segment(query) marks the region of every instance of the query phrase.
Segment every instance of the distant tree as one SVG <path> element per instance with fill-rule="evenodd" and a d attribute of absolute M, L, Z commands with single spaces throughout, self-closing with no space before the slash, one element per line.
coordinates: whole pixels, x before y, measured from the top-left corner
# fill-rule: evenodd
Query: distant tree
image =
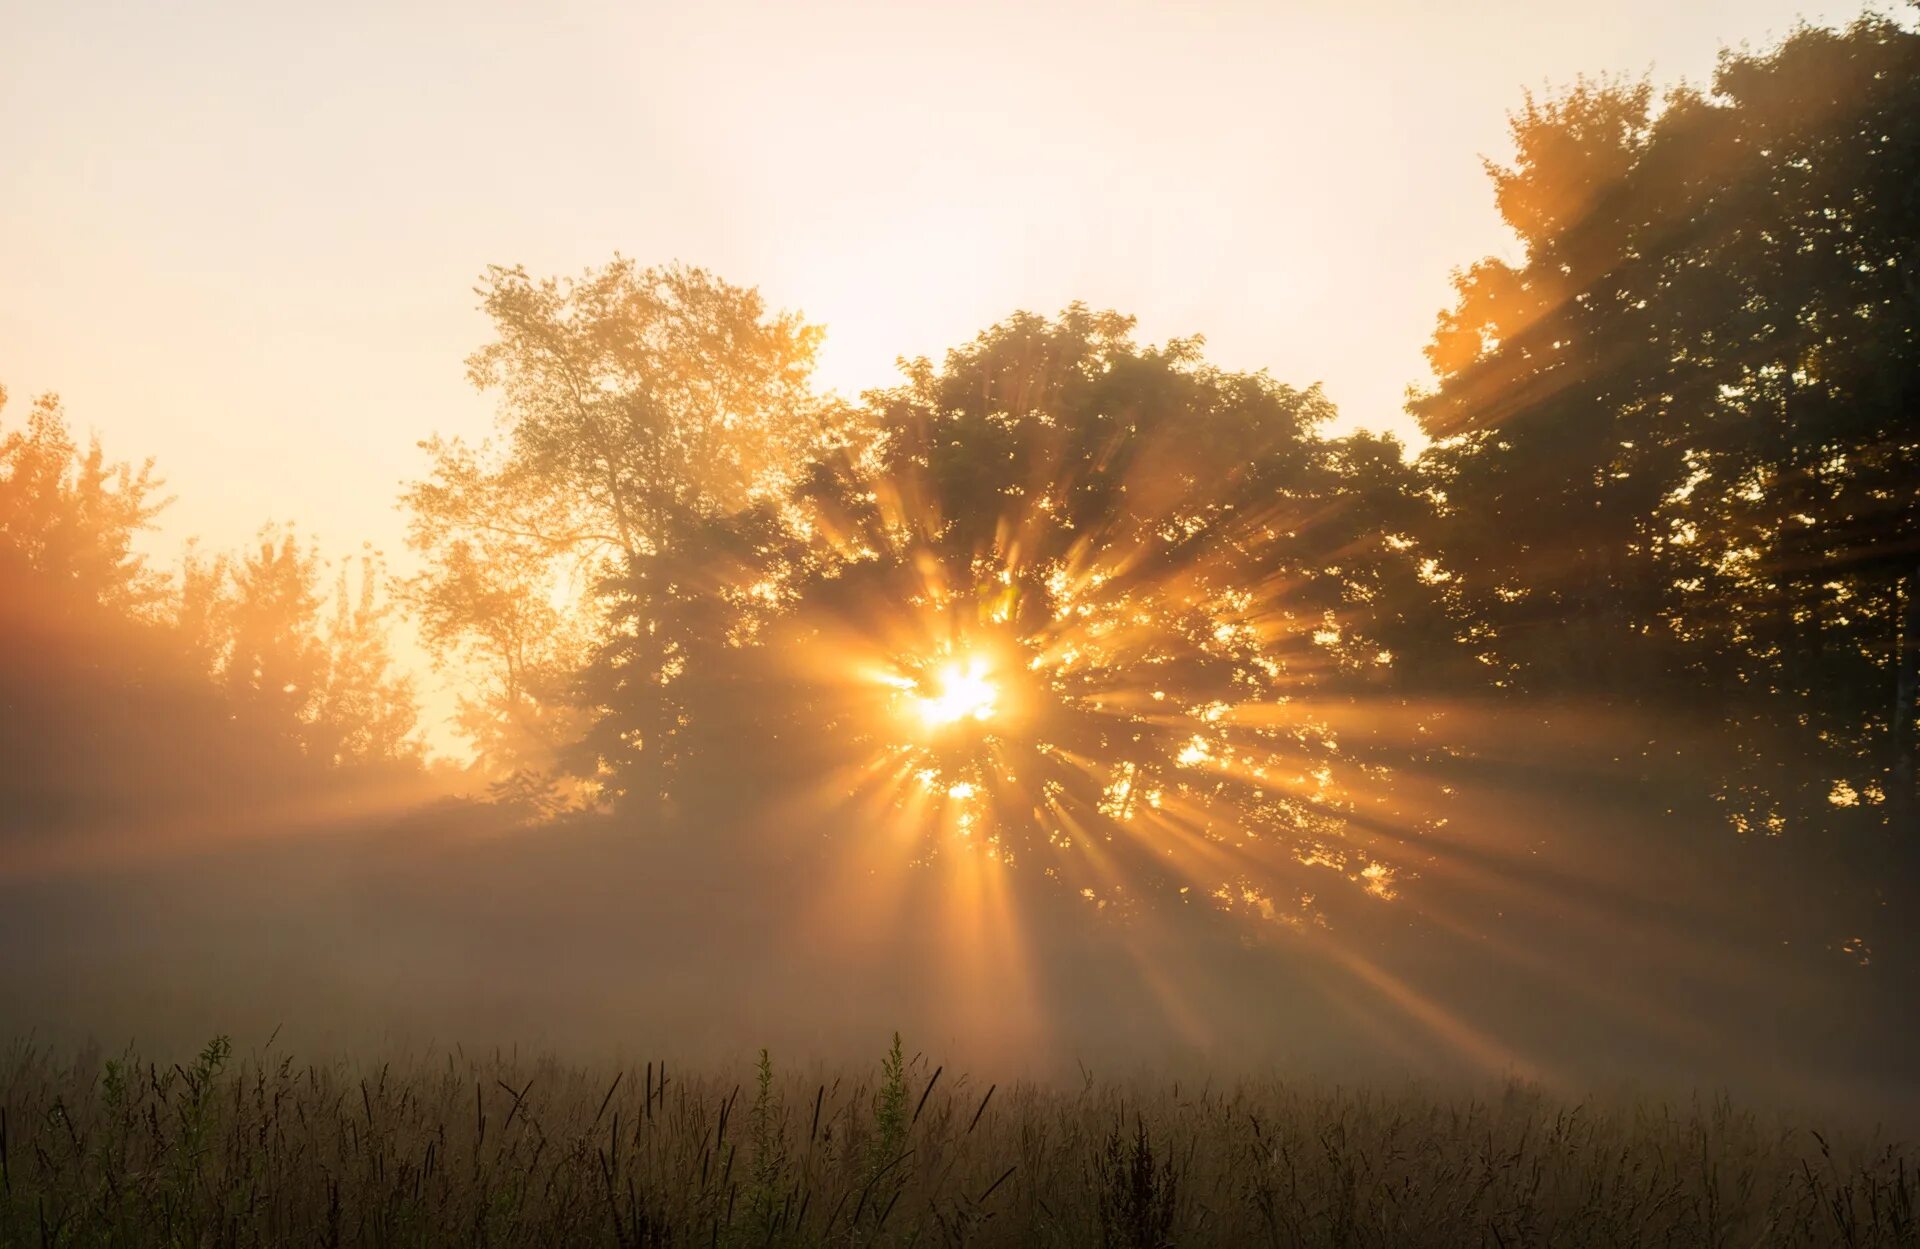
<path fill-rule="evenodd" d="M 135 537 L 148 527 L 169 500 L 156 497 L 163 484 L 154 476 L 152 460 L 139 465 L 107 462 L 97 437 L 83 451 L 72 436 L 57 396 L 49 394 L 35 400 L 24 427 L 0 435 L 0 577 L 12 583 L 31 576 L 37 588 L 33 601 L 67 610 L 85 607 L 140 613 L 151 611 L 164 595 L 164 579 L 147 568 L 145 558 L 133 549 Z M 0 412 L 5 411 L 6 391 L 0 387 Z M 11 598 L 17 607 L 29 600 Z"/>
<path fill-rule="evenodd" d="M 321 561 L 316 549 L 302 542 L 290 527 L 262 529 L 254 546 L 234 565 L 232 598 L 226 610 L 230 637 L 222 677 L 230 696 L 248 721 L 299 742 L 326 676 L 327 654 L 315 627 L 322 599 L 319 584 Z"/>
<path fill-rule="evenodd" d="M 322 633 L 327 663 L 308 730 L 308 753 L 333 767 L 415 759 L 421 750 L 417 735 L 417 703 L 413 678 L 398 673 L 390 641 L 398 605 L 381 592 L 388 579 L 384 559 L 373 549 L 364 547 L 359 557 L 339 569 Z"/>
<path fill-rule="evenodd" d="M 386 578 L 384 561 L 370 547 L 338 570 L 330 597 L 323 588 L 324 562 L 312 542 L 303 543 L 290 526 L 263 529 L 256 547 L 234 564 L 225 597 L 212 609 L 226 637 L 218 645 L 220 675 L 241 716 L 259 729 L 283 736 L 309 758 L 327 766 L 400 762 L 418 756 L 417 709 L 412 680 L 395 672 L 390 640 L 395 608 L 380 592 Z M 181 618 L 188 621 L 199 597 L 209 593 L 197 583 L 208 574 L 190 559 L 182 579 Z"/>
<path fill-rule="evenodd" d="M 359 590 L 351 592 L 343 569 L 332 617 L 321 618 L 320 557 L 289 530 L 265 530 L 258 547 L 239 558 L 205 556 L 190 543 L 177 580 L 151 569 L 135 543 L 163 506 L 151 463 L 109 462 L 96 439 L 82 450 L 52 396 L 37 401 L 23 428 L 0 428 L 0 832 L 42 836 L 124 819 L 159 824 L 175 818 L 208 818 L 256 801 L 273 802 L 347 764 L 417 765 L 411 685 L 393 672 L 387 640 L 390 610 L 377 593 L 383 574 L 371 552 L 362 559 Z"/>
<path fill-rule="evenodd" d="M 82 450 L 54 396 L 35 401 L 23 427 L 0 428 L 0 836 L 52 836 L 114 809 L 131 789 L 145 789 L 157 810 L 180 793 L 182 770 L 168 767 L 170 753 L 154 746 L 203 742 L 220 734 L 224 710 L 202 673 L 189 682 L 171 682 L 164 624 L 164 579 L 150 571 L 133 544 L 160 509 L 152 466 L 108 462 L 96 439 Z"/>
<path fill-rule="evenodd" d="M 48 395 L 35 403 L 24 428 L 0 430 L 0 834 L 47 837 L 140 811 L 151 821 L 206 798 L 207 789 L 252 770 L 257 759 L 204 668 L 191 661 L 170 618 L 166 578 L 149 569 L 134 542 L 161 509 L 152 466 L 110 462 L 95 439 L 83 450 L 75 440 L 57 401 Z"/>
<path fill-rule="evenodd" d="M 179 643 L 191 671 L 212 681 L 226 660 L 231 639 L 228 631 L 231 594 L 230 585 L 232 559 L 224 554 L 206 555 L 196 540 L 190 539 L 182 556 L 180 571 L 174 590 L 172 616 Z"/>

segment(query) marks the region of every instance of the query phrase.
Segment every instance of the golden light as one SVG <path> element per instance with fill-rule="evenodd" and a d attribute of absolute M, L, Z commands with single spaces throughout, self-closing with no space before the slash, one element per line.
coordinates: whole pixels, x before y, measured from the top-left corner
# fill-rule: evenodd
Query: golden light
<path fill-rule="evenodd" d="M 919 715 L 929 728 L 943 727 L 968 719 L 984 721 L 994 716 L 999 696 L 998 686 L 988 678 L 989 666 L 981 656 L 972 656 L 944 665 L 932 679 L 932 695 L 917 699 Z"/>

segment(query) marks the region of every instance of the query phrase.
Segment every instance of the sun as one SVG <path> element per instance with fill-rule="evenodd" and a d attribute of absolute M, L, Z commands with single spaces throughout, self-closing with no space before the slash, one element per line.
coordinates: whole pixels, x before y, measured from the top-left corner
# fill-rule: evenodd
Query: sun
<path fill-rule="evenodd" d="M 999 694 L 998 686 L 989 678 L 990 667 L 984 657 L 973 656 L 943 665 L 928 683 L 932 693 L 917 700 L 918 710 L 924 724 L 930 728 L 944 727 L 965 720 L 987 721 L 995 715 Z"/>

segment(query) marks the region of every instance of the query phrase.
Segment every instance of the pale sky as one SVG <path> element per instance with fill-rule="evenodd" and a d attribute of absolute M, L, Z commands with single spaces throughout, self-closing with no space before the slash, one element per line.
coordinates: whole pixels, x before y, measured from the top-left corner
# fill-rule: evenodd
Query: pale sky
<path fill-rule="evenodd" d="M 1073 298 L 1138 314 L 1144 337 L 1204 333 L 1214 361 L 1325 387 L 1350 425 L 1406 429 L 1400 405 L 1453 268 L 1505 246 L 1479 159 L 1506 154 L 1505 117 L 1524 91 L 1606 71 L 1703 82 L 1722 43 L 1770 44 L 1796 20 L 1846 21 L 1860 6 L 1803 0 L 1429 3 L 638 3 L 284 4 L 0 0 L 0 377 L 17 423 L 31 394 L 52 388 L 116 456 L 155 454 L 179 501 L 166 516 L 159 550 L 193 534 L 230 548 L 267 520 L 294 520 L 341 553 L 368 537 L 397 555 L 403 545 L 394 494 L 424 463 L 414 443 L 433 432 L 483 434 L 493 405 L 466 386 L 462 360 L 487 334 L 470 288 L 489 261 L 571 273 L 620 251 L 641 261 L 699 263 L 828 325 L 824 380 L 847 391 L 891 381 L 896 354 L 937 354 L 1018 307 L 1053 312 Z"/>

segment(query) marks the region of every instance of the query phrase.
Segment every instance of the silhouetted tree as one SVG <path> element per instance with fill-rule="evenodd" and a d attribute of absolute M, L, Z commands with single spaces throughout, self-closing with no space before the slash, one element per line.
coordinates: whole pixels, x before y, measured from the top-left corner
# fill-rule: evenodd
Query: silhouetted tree
<path fill-rule="evenodd" d="M 637 555 L 607 586 L 613 628 L 582 683 L 600 719 L 584 745 L 599 782 L 645 810 L 675 809 L 699 837 L 794 818 L 795 805 L 842 802 L 892 772 L 896 808 L 966 795 L 951 819 L 998 857 L 1038 856 L 1049 871 L 1111 895 L 1117 861 L 1131 889 L 1167 875 L 1195 875 L 1235 904 L 1268 895 L 1305 866 L 1337 867 L 1382 889 L 1390 877 L 1351 818 L 1362 786 L 1327 720 L 1344 704 L 1395 688 L 1395 665 L 1422 657 L 1421 633 L 1444 632 L 1439 601 L 1409 537 L 1424 506 L 1396 443 L 1367 436 L 1327 441 L 1317 432 L 1332 410 L 1320 394 L 1206 365 L 1196 340 L 1142 348 L 1125 317 L 1073 307 L 1057 320 L 1017 315 L 935 364 L 911 362 L 902 386 L 869 396 L 875 441 L 821 456 L 783 505 L 755 505 L 680 528 L 678 544 Z M 978 664 L 997 707 L 915 724 L 954 668 Z M 918 852 L 940 854 L 949 832 L 930 811 Z M 1278 905 L 1302 906 L 1297 888 Z"/>
<path fill-rule="evenodd" d="M 1437 383 L 1412 406 L 1435 444 L 1423 459 L 1444 506 L 1433 539 L 1486 651 L 1517 692 L 1572 695 L 1650 710 L 1716 707 L 1740 756 L 1720 760 L 1722 799 L 1740 827 L 1775 830 L 1834 801 L 1886 812 L 1912 796 L 1913 642 L 1900 606 L 1913 595 L 1920 530 L 1920 434 L 1916 434 L 1920 160 L 1920 34 L 1872 16 L 1843 31 L 1801 29 L 1772 52 L 1724 55 L 1710 92 L 1679 89 L 1656 111 L 1645 84 L 1585 83 L 1553 102 L 1529 101 L 1514 121 L 1515 164 L 1492 169 L 1501 214 L 1526 246 L 1523 262 L 1482 261 L 1457 277 L 1458 303 L 1443 316 L 1429 352 Z"/>

